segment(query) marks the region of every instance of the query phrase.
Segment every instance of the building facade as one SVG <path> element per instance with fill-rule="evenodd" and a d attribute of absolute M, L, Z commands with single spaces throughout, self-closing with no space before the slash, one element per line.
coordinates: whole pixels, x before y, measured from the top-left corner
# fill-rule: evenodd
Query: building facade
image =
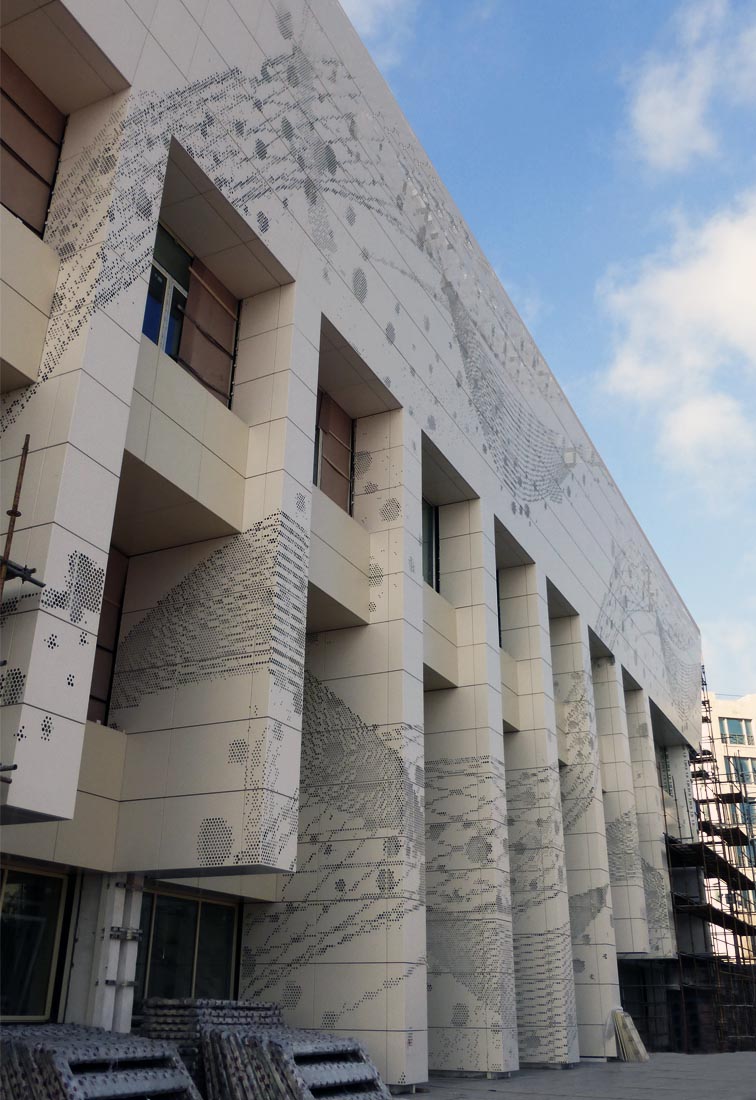
<path fill-rule="evenodd" d="M 709 839 L 720 840 L 723 855 L 743 876 L 738 889 L 733 890 L 731 884 L 717 882 L 708 886 L 707 898 L 712 905 L 732 914 L 737 922 L 734 928 L 722 928 L 713 923 L 711 930 L 714 952 L 739 963 L 756 964 L 756 695 L 752 694 L 734 699 L 711 695 L 711 749 L 715 762 L 700 786 L 707 799 L 703 825 Z M 716 780 L 716 789 L 710 794 L 711 779 Z M 713 796 L 720 807 L 717 814 Z"/>
<path fill-rule="evenodd" d="M 357 1035 L 393 1084 L 423 1082 L 431 1069 L 502 1074 L 527 1063 L 563 1064 L 615 1054 L 610 1012 L 619 1005 L 618 958 L 674 958 L 675 947 L 664 839 L 664 798 L 689 811 L 683 782 L 664 791 L 658 769 L 682 776 L 699 737 L 699 631 L 336 0 L 108 0 L 36 0 L 3 8 L 3 498 L 12 501 L 26 435 L 30 438 L 10 559 L 35 569 L 42 590 L 11 574 L 3 596 L 2 764 L 15 766 L 3 788 L 3 1017 L 83 1021 L 128 1030 L 145 996 L 237 996 L 280 1002 L 290 1023 Z"/>

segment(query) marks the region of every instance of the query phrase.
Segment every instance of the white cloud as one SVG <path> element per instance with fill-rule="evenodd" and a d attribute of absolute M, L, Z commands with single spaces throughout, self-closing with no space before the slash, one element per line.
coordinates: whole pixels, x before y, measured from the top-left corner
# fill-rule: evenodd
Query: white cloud
<path fill-rule="evenodd" d="M 754 471 L 756 467 L 756 427 L 747 420 L 743 405 L 726 393 L 710 393 L 686 400 L 663 415 L 658 449 L 661 459 L 670 470 L 693 477 L 708 499 L 726 504 L 744 497 L 754 483 Z"/>
<path fill-rule="evenodd" d="M 657 62 L 648 65 L 639 78 L 631 108 L 631 123 L 645 160 L 653 167 L 663 170 L 683 169 L 695 155 L 707 155 L 716 151 L 717 142 L 704 117 L 714 82 L 713 57 L 710 50 L 707 55 L 698 58 L 691 64 Z"/>
<path fill-rule="evenodd" d="M 393 67 L 400 61 L 405 50 L 414 33 L 414 22 L 420 0 L 339 0 L 347 15 L 366 44 L 379 67 L 386 69 Z"/>
<path fill-rule="evenodd" d="M 716 106 L 721 103 L 748 105 L 756 101 L 756 20 L 753 7 L 735 7 L 727 0 L 700 0 L 696 3 L 685 2 L 673 17 L 670 28 L 671 41 L 668 50 L 649 52 L 631 78 L 630 127 L 636 151 L 649 166 L 660 171 L 678 171 L 684 169 L 695 159 L 714 155 L 720 147 L 716 132 Z"/>
<path fill-rule="evenodd" d="M 659 456 L 668 468 L 691 475 L 705 492 L 734 502 L 756 484 L 756 417 L 744 407 L 747 395 L 756 395 L 756 189 L 695 228 L 678 218 L 669 247 L 645 260 L 635 272 L 613 271 L 601 283 L 598 295 L 614 323 L 615 349 L 606 384 L 613 393 L 637 401 L 657 419 Z"/>

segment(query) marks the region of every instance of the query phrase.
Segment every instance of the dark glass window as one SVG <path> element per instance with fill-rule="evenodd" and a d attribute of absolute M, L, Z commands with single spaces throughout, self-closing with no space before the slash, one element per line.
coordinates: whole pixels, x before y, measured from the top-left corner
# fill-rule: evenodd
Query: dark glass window
<path fill-rule="evenodd" d="M 232 995 L 237 905 L 186 896 L 159 893 L 148 889 L 143 896 L 140 926 L 142 931 L 135 977 L 134 1013 L 138 1016 L 147 997 L 185 998 L 190 997 L 226 999 Z"/>
<path fill-rule="evenodd" d="M 235 910 L 229 906 L 208 904 L 204 904 L 202 908 L 199 935 L 195 979 L 194 996 L 200 998 L 213 998 L 222 999 L 229 996 L 229 979 L 232 971 L 234 944 Z"/>
<path fill-rule="evenodd" d="M 128 558 L 111 545 L 108 559 L 103 600 L 100 616 L 88 711 L 88 719 L 95 722 L 106 723 L 112 683 L 128 563 Z"/>
<path fill-rule="evenodd" d="M 439 560 L 439 508 L 422 499 L 422 545 L 423 575 L 425 582 L 437 591 L 440 591 Z"/>
<path fill-rule="evenodd" d="M 179 360 L 179 351 L 181 342 L 187 296 L 179 288 L 174 286 L 172 292 L 170 309 L 168 315 L 165 342 L 165 350 L 168 355 L 175 360 Z"/>
<path fill-rule="evenodd" d="M 55 966 L 57 956 L 66 880 L 61 876 L 45 875 L 7 868 L 2 873 L 2 900 L 0 924 L 0 969 L 2 973 L 2 986 L 0 990 L 0 1014 L 5 1018 L 28 1017 L 45 1020 L 49 1015 Z"/>
<path fill-rule="evenodd" d="M 167 277 L 154 265 L 151 270 L 143 328 L 143 332 L 154 344 L 159 342 L 165 296 L 167 284 Z"/>
<path fill-rule="evenodd" d="M 198 903 L 188 899 L 157 894 L 152 936 L 148 987 L 150 996 L 170 998 L 184 998 L 192 996 L 192 991 Z"/>

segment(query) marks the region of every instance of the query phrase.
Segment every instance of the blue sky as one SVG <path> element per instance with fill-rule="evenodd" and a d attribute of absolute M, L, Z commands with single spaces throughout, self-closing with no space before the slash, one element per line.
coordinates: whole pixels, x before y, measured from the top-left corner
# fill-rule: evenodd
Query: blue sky
<path fill-rule="evenodd" d="M 756 0 L 390 0 L 342 0 L 415 130 L 701 628 L 709 683 L 720 694 L 756 692 Z"/>

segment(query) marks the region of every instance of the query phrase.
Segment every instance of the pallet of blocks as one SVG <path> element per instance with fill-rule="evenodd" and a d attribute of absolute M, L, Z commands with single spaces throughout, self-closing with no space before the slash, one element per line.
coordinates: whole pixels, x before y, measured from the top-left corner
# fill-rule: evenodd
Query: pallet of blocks
<path fill-rule="evenodd" d="M 389 1100 L 390 1093 L 381 1080 L 377 1070 L 359 1043 L 354 1040 L 317 1032 L 274 1027 L 248 1030 L 214 1029 L 203 1033 L 203 1049 L 207 1091 L 206 1100 Z"/>
<path fill-rule="evenodd" d="M 149 998 L 144 1005 L 140 1032 L 142 1036 L 175 1044 L 197 1087 L 203 1095 L 206 1091 L 202 1055 L 202 1033 L 211 1028 L 248 1029 L 283 1025 L 280 1007 L 270 1003 L 213 999 L 183 999 Z"/>
<path fill-rule="evenodd" d="M 93 1027 L 47 1024 L 5 1026 L 0 1035 L 0 1094 L 6 1100 L 121 1100 L 126 1097 L 174 1100 L 203 1100 L 174 1046 L 134 1036 L 117 1034 Z"/>

